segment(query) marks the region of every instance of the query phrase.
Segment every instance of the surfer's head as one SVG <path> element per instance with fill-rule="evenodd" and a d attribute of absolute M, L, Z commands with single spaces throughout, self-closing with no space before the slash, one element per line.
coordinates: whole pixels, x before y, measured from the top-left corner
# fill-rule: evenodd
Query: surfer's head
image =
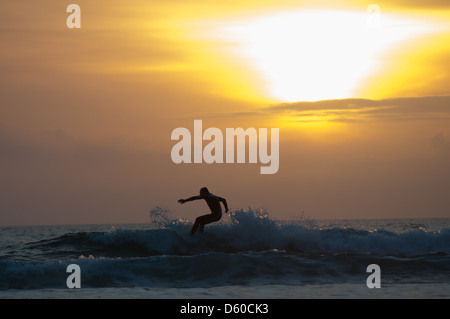
<path fill-rule="evenodd" d="M 209 191 L 208 190 L 206 187 L 202 187 L 200 190 L 200 195 L 204 197 L 207 197 L 205 196 L 209 195 Z"/>

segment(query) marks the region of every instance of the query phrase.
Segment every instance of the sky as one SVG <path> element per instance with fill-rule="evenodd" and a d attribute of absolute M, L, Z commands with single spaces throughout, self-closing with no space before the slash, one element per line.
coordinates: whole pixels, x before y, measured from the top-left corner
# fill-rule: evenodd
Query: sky
<path fill-rule="evenodd" d="M 80 8 L 81 28 L 68 28 L 66 21 L 70 14 L 66 10 L 70 2 L 22 0 L 3 2 L 0 18 L 0 226 L 149 222 L 149 211 L 156 206 L 170 209 L 174 217 L 194 218 L 208 212 L 207 205 L 199 201 L 179 206 L 176 200 L 196 195 L 204 185 L 213 193 L 226 198 L 231 209 L 264 208 L 275 219 L 307 217 L 314 219 L 450 217 L 450 2 L 446 0 L 395 0 L 372 3 L 361 1 L 232 0 L 224 1 L 184 0 L 76 1 Z M 225 133 L 226 128 L 279 128 L 279 170 L 274 174 L 260 174 L 261 163 L 173 163 L 170 152 L 177 142 L 171 139 L 172 130 L 182 127 L 194 132 L 194 120 L 202 120 L 203 129 L 216 128 Z"/>

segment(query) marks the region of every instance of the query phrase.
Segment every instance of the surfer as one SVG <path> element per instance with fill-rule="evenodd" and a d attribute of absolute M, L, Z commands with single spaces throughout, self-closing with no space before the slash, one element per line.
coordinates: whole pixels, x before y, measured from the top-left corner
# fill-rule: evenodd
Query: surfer
<path fill-rule="evenodd" d="M 229 211 L 227 203 L 225 199 L 217 196 L 210 193 L 206 187 L 200 188 L 200 195 L 191 197 L 187 199 L 181 199 L 177 201 L 181 204 L 191 201 L 195 200 L 204 199 L 208 205 L 211 211 L 211 214 L 204 215 L 196 218 L 195 222 L 190 233 L 193 236 L 199 226 L 202 233 L 205 225 L 210 223 L 215 222 L 220 220 L 222 216 L 222 209 L 220 203 L 221 201 L 225 208 L 225 212 L 228 213 Z"/>

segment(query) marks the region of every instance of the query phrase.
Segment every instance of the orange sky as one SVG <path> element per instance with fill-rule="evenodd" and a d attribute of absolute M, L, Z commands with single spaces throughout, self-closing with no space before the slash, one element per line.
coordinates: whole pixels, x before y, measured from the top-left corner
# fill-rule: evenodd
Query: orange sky
<path fill-rule="evenodd" d="M 275 218 L 293 218 L 303 213 L 312 218 L 450 217 L 450 168 L 450 4 L 446 1 L 391 1 L 379 4 L 379 25 L 366 24 L 375 16 L 359 1 L 127 1 L 77 1 L 81 8 L 81 29 L 67 29 L 66 3 L 47 1 L 10 1 L 3 5 L 0 15 L 0 163 L 3 168 L 0 183 L 0 225 L 147 222 L 149 209 L 157 205 L 170 208 L 176 216 L 191 218 L 207 211 L 203 202 L 178 207 L 177 199 L 196 194 L 201 186 L 208 186 L 212 192 L 227 198 L 231 208 L 264 207 Z M 193 129 L 194 119 L 202 119 L 204 127 L 280 128 L 280 169 L 275 175 L 259 175 L 260 164 L 173 164 L 170 157 L 172 130 L 178 127 Z"/>

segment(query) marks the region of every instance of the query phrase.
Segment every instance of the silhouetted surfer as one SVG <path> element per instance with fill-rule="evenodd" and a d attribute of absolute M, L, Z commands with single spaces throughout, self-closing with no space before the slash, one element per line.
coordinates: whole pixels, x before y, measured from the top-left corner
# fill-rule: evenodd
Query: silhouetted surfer
<path fill-rule="evenodd" d="M 198 227 L 200 226 L 200 230 L 202 233 L 204 229 L 204 225 L 214 222 L 219 221 L 222 216 L 222 209 L 220 203 L 221 201 L 225 207 L 225 211 L 227 214 L 229 210 L 227 203 L 225 199 L 214 195 L 210 193 L 206 187 L 200 188 L 200 195 L 191 197 L 187 199 L 181 199 L 177 201 L 182 204 L 186 202 L 195 200 L 204 199 L 207 203 L 211 211 L 211 214 L 204 215 L 197 218 L 196 219 L 190 234 L 194 235 Z"/>

